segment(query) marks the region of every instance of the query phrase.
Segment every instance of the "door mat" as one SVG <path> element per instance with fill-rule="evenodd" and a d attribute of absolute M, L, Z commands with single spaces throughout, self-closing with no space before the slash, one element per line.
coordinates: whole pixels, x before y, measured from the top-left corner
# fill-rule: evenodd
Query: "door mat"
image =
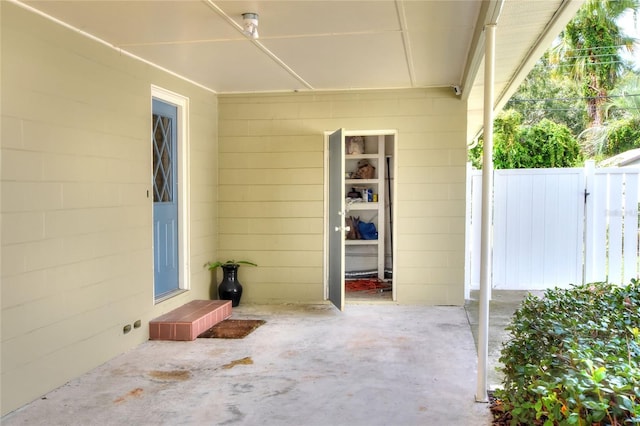
<path fill-rule="evenodd" d="M 228 319 L 215 325 L 198 336 L 198 338 L 214 338 L 237 339 L 242 339 L 267 321 L 261 320 L 250 320 Z"/>

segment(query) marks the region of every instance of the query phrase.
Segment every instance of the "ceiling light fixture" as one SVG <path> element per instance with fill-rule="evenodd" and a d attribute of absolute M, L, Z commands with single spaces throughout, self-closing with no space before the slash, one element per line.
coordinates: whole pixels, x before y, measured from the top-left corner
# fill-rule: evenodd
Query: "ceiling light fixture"
<path fill-rule="evenodd" d="M 244 33 L 254 39 L 258 39 L 259 35 L 258 34 L 258 13 L 242 13 Z"/>

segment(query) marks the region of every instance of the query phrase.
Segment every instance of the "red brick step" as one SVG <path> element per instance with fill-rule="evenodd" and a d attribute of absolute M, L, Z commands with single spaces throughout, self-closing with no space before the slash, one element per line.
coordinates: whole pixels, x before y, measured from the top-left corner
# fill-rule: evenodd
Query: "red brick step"
<path fill-rule="evenodd" d="M 231 316 L 232 304 L 231 300 L 194 300 L 186 304 L 150 321 L 149 324 L 150 340 L 163 340 L 184 341 L 196 339 L 198 335 Z"/>

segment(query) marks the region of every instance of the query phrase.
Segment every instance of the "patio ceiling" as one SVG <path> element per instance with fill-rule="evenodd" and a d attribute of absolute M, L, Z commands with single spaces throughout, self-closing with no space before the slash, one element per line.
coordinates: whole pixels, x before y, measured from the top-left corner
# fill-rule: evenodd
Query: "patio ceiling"
<path fill-rule="evenodd" d="M 216 93 L 315 91 L 365 89 L 461 87 L 461 98 L 469 100 L 468 139 L 472 140 L 482 127 L 484 26 L 497 20 L 496 39 L 496 107 L 502 106 L 551 42 L 574 15 L 583 1 L 567 0 L 507 0 L 503 1 L 445 0 L 272 1 L 268 0 L 241 1 L 186 0 L 174 1 L 127 1 L 105 0 L 83 1 L 24 0 L 20 3 L 102 40 L 106 43 L 190 80 Z M 245 11 L 259 13 L 259 38 L 255 40 L 242 33 L 242 15 Z"/>

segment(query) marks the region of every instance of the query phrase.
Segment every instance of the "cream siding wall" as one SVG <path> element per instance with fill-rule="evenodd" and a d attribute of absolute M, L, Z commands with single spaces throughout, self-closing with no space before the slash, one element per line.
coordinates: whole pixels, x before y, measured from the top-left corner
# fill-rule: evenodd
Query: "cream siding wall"
<path fill-rule="evenodd" d="M 201 266 L 215 255 L 217 180 L 217 96 L 126 56 L 8 2 L 1 2 L 2 60 L 1 126 L 2 295 L 2 415 L 148 339 L 148 320 L 190 300 L 207 297 L 211 274 Z M 190 97 L 190 139 L 191 291 L 155 306 L 153 299 L 152 229 L 152 199 L 146 197 L 151 188 L 151 84 Z M 140 319 L 143 326 L 124 335 L 123 326 Z"/>
<path fill-rule="evenodd" d="M 397 129 L 397 155 L 396 234 L 393 239 L 397 246 L 395 281 L 398 303 L 463 305 L 466 135 L 466 104 L 447 90 L 389 90 L 306 94 L 236 95 L 219 95 L 220 186 L 219 191 L 219 250 L 223 258 L 249 259 L 258 263 L 259 268 L 241 267 L 239 278 L 244 287 L 243 302 L 317 302 L 324 299 L 323 272 L 324 220 L 324 132 L 343 127 L 352 130 Z"/>

